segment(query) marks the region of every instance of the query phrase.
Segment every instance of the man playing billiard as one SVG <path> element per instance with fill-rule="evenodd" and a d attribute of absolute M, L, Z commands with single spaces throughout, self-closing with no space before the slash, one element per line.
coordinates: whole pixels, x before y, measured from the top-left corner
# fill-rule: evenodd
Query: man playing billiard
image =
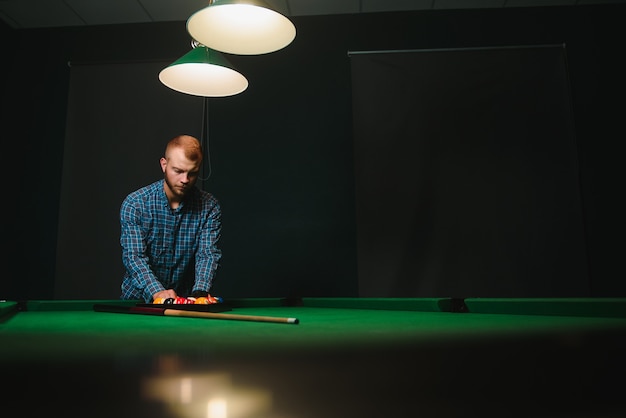
<path fill-rule="evenodd" d="M 164 178 L 130 193 L 123 201 L 120 211 L 122 259 L 125 271 L 121 287 L 121 299 L 142 299 L 151 304 L 156 298 L 197 297 L 208 295 L 221 258 L 221 251 L 218 247 L 221 230 L 221 209 L 218 201 L 213 195 L 195 186 L 199 175 L 203 157 L 201 143 L 190 135 L 180 135 L 169 141 L 160 162 Z"/>

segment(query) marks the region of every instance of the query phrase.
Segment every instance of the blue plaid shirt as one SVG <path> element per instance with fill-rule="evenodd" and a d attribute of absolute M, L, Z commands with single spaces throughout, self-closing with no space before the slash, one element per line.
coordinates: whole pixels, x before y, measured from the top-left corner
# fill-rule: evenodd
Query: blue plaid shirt
<path fill-rule="evenodd" d="M 217 246 L 221 232 L 221 208 L 216 198 L 206 191 L 194 188 L 177 209 L 171 209 L 164 190 L 164 180 L 160 180 L 129 194 L 122 203 L 120 212 L 122 259 L 126 271 L 123 278 L 121 289 L 121 299 L 142 299 L 150 304 L 153 293 L 170 288 L 183 297 L 189 296 L 192 291 L 199 290 L 209 292 L 221 257 L 221 251 Z"/>

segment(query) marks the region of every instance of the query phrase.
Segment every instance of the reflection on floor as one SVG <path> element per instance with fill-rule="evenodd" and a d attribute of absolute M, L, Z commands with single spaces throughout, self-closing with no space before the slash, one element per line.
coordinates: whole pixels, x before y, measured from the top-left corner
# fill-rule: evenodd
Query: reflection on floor
<path fill-rule="evenodd" d="M 3 373 L 2 409 L 19 411 L 27 416 L 45 416 L 53 413 L 65 417 L 231 418 L 386 417 L 529 417 L 614 418 L 626 416 L 626 401 L 623 397 L 626 366 L 626 336 L 622 331 L 501 339 L 369 348 L 363 347 L 310 352 L 306 350 L 257 354 L 252 346 L 248 355 L 215 355 L 199 348 L 193 353 L 162 353 L 148 358 L 131 354 L 109 358 L 48 362 L 36 360 L 20 363 L 0 358 Z"/>

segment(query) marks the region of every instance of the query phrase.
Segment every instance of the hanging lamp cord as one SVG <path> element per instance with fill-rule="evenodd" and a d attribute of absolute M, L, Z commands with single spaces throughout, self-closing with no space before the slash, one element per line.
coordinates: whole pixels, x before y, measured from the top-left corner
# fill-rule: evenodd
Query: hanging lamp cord
<path fill-rule="evenodd" d="M 209 145 L 209 108 L 208 97 L 203 97 L 203 113 L 202 117 L 201 138 L 201 144 L 205 154 L 203 161 L 203 167 L 202 174 L 206 177 L 201 177 L 200 180 L 204 181 L 208 180 L 211 175 L 212 170 L 211 165 Z"/>

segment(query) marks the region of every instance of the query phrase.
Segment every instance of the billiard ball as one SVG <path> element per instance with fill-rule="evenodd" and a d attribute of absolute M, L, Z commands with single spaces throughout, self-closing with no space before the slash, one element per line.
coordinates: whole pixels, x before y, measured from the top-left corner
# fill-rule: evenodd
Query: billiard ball
<path fill-rule="evenodd" d="M 173 298 L 167 298 L 163 300 L 163 303 L 166 304 L 173 304 L 175 303 L 175 299 Z"/>
<path fill-rule="evenodd" d="M 155 298 L 153 302 L 155 304 L 163 304 L 164 302 L 164 298 L 163 298 L 157 297 L 159 298 Z"/>
<path fill-rule="evenodd" d="M 199 297 L 195 299 L 195 304 L 208 304 L 210 303 L 208 298 L 206 297 Z"/>

